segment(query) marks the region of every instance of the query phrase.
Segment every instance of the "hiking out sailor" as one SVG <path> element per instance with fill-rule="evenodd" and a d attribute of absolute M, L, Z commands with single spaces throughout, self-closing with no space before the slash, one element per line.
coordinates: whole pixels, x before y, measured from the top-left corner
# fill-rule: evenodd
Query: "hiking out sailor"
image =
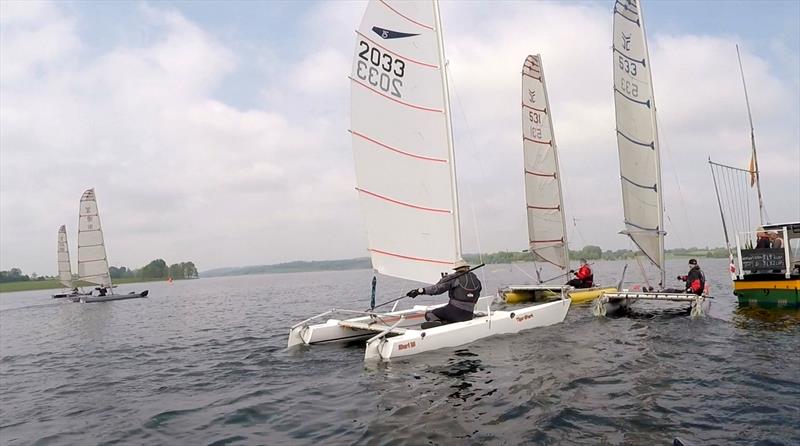
<path fill-rule="evenodd" d="M 705 287 L 705 278 L 704 274 L 697 263 L 697 259 L 689 259 L 689 265 L 690 269 L 686 275 L 681 276 L 677 276 L 677 279 L 685 282 L 685 285 L 683 289 L 678 289 L 672 288 L 663 290 L 664 292 L 675 293 L 686 293 L 699 295 L 703 294 Z"/>
<path fill-rule="evenodd" d="M 482 284 L 476 275 L 469 270 L 469 264 L 463 260 L 458 260 L 454 266 L 455 273 L 448 274 L 442 277 L 436 284 L 409 291 L 406 295 L 413 298 L 419 295 L 437 295 L 448 291 L 449 301 L 445 306 L 426 312 L 425 317 L 426 321 L 446 323 L 467 321 L 473 319 L 473 313 L 482 289 Z"/>
<path fill-rule="evenodd" d="M 570 270 L 569 273 L 574 274 L 575 278 L 568 281 L 566 285 L 572 286 L 576 288 L 591 288 L 593 285 L 593 273 L 586 259 L 582 258 L 580 261 L 580 266 L 577 272 L 573 270 Z"/>

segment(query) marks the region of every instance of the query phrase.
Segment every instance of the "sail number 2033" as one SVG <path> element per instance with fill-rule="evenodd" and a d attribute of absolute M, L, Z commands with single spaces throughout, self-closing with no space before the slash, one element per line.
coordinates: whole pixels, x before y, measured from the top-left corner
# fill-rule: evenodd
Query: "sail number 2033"
<path fill-rule="evenodd" d="M 359 79 L 366 81 L 374 87 L 377 87 L 393 96 L 400 98 L 402 97 L 400 90 L 403 85 L 401 78 L 405 75 L 405 62 L 388 54 L 373 46 L 371 47 L 368 42 L 361 40 L 359 43 L 359 49 L 356 74 Z"/>

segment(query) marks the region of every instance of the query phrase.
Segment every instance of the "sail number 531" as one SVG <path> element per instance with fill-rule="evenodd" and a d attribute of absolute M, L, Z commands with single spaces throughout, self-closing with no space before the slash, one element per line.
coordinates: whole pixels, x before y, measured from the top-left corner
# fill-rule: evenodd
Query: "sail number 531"
<path fill-rule="evenodd" d="M 375 47 L 371 47 L 368 42 L 362 40 L 358 42 L 360 50 L 358 54 L 357 68 L 356 73 L 357 77 L 368 82 L 374 87 L 378 87 L 382 90 L 398 98 L 402 97 L 400 90 L 403 85 L 401 78 L 405 75 L 405 62 L 388 54 Z"/>

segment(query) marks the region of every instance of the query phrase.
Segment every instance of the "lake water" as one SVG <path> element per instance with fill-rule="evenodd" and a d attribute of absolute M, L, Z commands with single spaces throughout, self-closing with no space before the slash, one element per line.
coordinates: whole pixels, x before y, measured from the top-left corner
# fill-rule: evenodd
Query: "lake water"
<path fill-rule="evenodd" d="M 730 290 L 726 260 L 700 259 L 715 296 L 709 316 L 692 320 L 687 312 L 644 306 L 624 317 L 596 318 L 588 306 L 572 306 L 565 323 L 383 363 L 363 363 L 363 344 L 285 348 L 289 326 L 332 307 L 362 309 L 368 306 L 371 271 L 326 272 L 232 277 L 120 286 L 122 292 L 150 288 L 150 298 L 98 304 L 74 304 L 52 300 L 45 291 L 0 294 L 0 443 L 7 445 L 38 444 L 86 445 L 91 444 L 361 444 L 392 445 L 415 444 L 669 444 L 677 436 L 693 444 L 800 445 L 800 315 L 797 310 L 740 311 Z M 525 283 L 531 265 L 487 265 L 482 272 L 486 293 L 508 283 Z M 415 285 L 397 280 L 381 279 L 378 302 L 398 296 Z M 622 263 L 601 261 L 594 266 L 599 283 L 615 283 Z M 669 261 L 670 277 L 685 272 L 685 260 Z M 441 296 L 416 298 L 417 302 L 441 302 Z"/>

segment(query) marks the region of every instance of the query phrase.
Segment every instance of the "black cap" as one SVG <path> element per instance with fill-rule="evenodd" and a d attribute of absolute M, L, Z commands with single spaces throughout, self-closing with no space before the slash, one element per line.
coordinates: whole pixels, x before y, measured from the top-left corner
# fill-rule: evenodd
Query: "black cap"
<path fill-rule="evenodd" d="M 688 263 L 691 265 L 697 265 L 697 260 L 695 259 L 690 259 Z"/>

